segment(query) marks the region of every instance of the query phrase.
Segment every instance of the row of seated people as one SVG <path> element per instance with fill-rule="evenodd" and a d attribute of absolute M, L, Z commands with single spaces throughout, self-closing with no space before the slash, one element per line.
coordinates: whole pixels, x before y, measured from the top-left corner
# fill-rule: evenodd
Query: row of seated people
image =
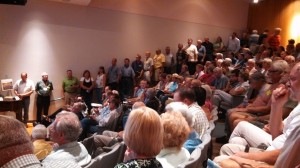
<path fill-rule="evenodd" d="M 67 165 L 75 167 L 87 165 L 92 157 L 88 154 L 90 150 L 98 152 L 103 146 L 110 146 L 116 142 L 115 137 L 123 138 L 128 148 L 124 159 L 125 163 L 118 164 L 116 167 L 134 166 L 143 167 L 174 167 L 188 160 L 193 145 L 197 146 L 201 141 L 193 136 L 198 134 L 192 128 L 194 118 L 189 111 L 189 107 L 182 103 L 177 102 L 167 105 L 166 112 L 159 117 L 158 113 L 152 109 L 145 107 L 142 105 L 131 111 L 124 132 L 116 133 L 107 131 L 100 135 L 95 135 L 83 141 L 84 146 L 76 141 L 79 136 L 81 130 L 78 118 L 74 113 L 66 112 L 58 113 L 53 123 L 49 128 L 51 140 L 56 143 L 54 151 L 43 160 L 42 165 L 46 165 L 62 167 Z M 23 165 L 31 164 L 42 167 L 40 163 L 33 154 L 32 144 L 23 124 L 16 120 L 4 117 L 0 117 L 2 124 L 0 128 L 4 129 L 9 127 L 11 131 L 6 131 L 6 138 L 1 140 L 3 146 L 2 150 L 6 152 L 10 151 L 10 155 L 5 155 L 4 167 L 20 164 L 21 160 Z M 285 125 L 292 124 L 297 127 L 291 127 L 284 132 L 293 133 L 289 135 L 282 134 L 281 137 L 286 137 L 295 146 L 291 146 L 287 142 L 283 151 L 279 156 L 279 151 L 262 152 L 258 153 L 256 158 L 265 159 L 270 159 L 265 162 L 271 164 L 274 156 L 279 157 L 276 163 L 280 168 L 284 165 L 290 167 L 299 165 L 299 160 L 295 157 L 299 148 L 299 143 L 295 143 L 299 140 L 299 126 L 297 121 L 297 107 L 291 118 L 286 118 Z M 282 103 L 274 102 L 276 106 L 274 109 L 276 115 L 275 119 L 280 118 L 281 113 L 277 111 L 283 105 L 282 96 L 286 98 L 286 90 L 281 88 L 273 92 L 274 98 Z M 297 99 L 299 90 L 299 82 L 297 77 L 300 77 L 299 69 L 300 64 L 298 64 L 297 70 L 292 70 L 292 73 L 296 73 L 291 80 L 291 86 L 293 89 L 293 97 Z M 224 164 L 239 166 L 239 164 L 253 164 L 257 162 L 242 159 L 238 157 L 231 157 L 230 160 L 224 161 Z M 239 153 L 239 156 L 250 157 L 255 158 L 254 155 Z M 12 140 L 15 140 L 18 135 L 22 135 L 17 142 Z M 254 129 L 257 131 L 256 127 L 245 127 L 249 129 Z M 245 136 L 248 132 L 239 132 Z M 24 158 L 31 158 L 31 163 Z M 17 154 L 9 150 L 18 151 Z M 251 152 L 256 149 L 249 148 Z M 13 150 L 11 144 L 15 144 Z M 255 135 L 248 135 L 253 138 Z M 261 140 L 267 136 L 262 136 Z M 268 157 L 260 157 L 265 155 Z M 258 164 L 263 164 L 259 161 Z"/>
<path fill-rule="evenodd" d="M 143 61 L 140 54 L 137 55 L 136 60 L 132 61 L 131 66 L 129 57 L 124 59 L 124 66 L 117 66 L 117 59 L 113 57 L 111 66 L 107 69 L 107 75 L 103 66 L 100 67 L 95 80 L 91 76 L 91 74 L 87 69 L 83 74 L 80 80 L 80 84 L 73 85 L 81 88 L 81 95 L 91 111 L 90 104 L 92 100 L 93 94 L 92 90 L 95 89 L 96 98 L 98 103 L 101 103 L 101 92 L 103 92 L 105 85 L 110 85 L 112 89 L 118 89 L 122 98 L 132 96 L 134 83 L 137 86 L 140 80 L 144 78 L 152 85 L 159 81 L 159 74 L 164 71 L 170 74 L 175 72 L 184 77 L 192 75 L 195 76 L 202 75 L 197 72 L 195 73 L 197 68 L 196 63 L 206 65 L 216 61 L 217 66 L 221 66 L 226 69 L 232 64 L 237 69 L 243 66 L 249 59 L 255 57 L 254 61 L 258 63 L 260 59 L 269 58 L 273 60 L 278 59 L 282 59 L 288 62 L 295 62 L 298 54 L 291 55 L 292 51 L 285 51 L 284 46 L 276 46 L 276 51 L 269 45 L 265 44 L 255 45 L 258 49 L 254 52 L 249 48 L 245 48 L 247 45 L 237 48 L 234 52 L 230 50 L 226 51 L 223 44 L 221 44 L 223 53 L 216 49 L 211 48 L 212 51 L 203 53 L 202 50 L 208 43 L 211 47 L 212 45 L 207 38 L 205 42 L 197 41 L 197 45 L 193 45 L 192 40 L 189 38 L 187 46 L 183 47 L 183 44 L 178 45 L 178 49 L 175 56 L 170 51 L 170 47 L 167 47 L 164 55 L 159 48 L 152 57 L 149 51 L 145 53 L 145 58 Z M 198 53 L 199 55 L 195 57 L 206 57 L 204 58 L 212 57 L 209 59 L 203 59 L 206 61 L 199 61 L 200 59 L 193 60 L 191 56 Z M 65 92 L 74 92 L 74 90 L 69 90 L 69 87 L 63 88 Z M 298 51 L 298 44 L 296 48 L 293 43 L 294 49 Z M 254 65 L 253 60 L 248 63 Z M 233 39 L 238 38 L 234 34 Z M 249 67 L 250 72 L 252 67 Z M 175 66 L 177 70 L 175 71 Z M 287 47 L 287 49 L 291 47 Z M 212 52 L 217 51 L 219 52 Z"/>
<path fill-rule="evenodd" d="M 186 78 L 186 81 L 183 81 L 183 78 L 176 74 L 174 74 L 171 76 L 166 76 L 165 74 L 161 74 L 160 81 L 155 88 L 158 90 L 157 97 L 159 97 L 161 101 L 162 107 L 161 109 L 164 109 L 166 98 L 173 97 L 175 92 L 177 88 L 185 87 L 191 85 L 193 88 L 193 85 L 199 86 L 199 81 L 195 79 L 190 81 L 191 78 Z M 212 82 L 215 83 L 211 88 L 216 89 L 220 89 L 226 86 L 226 90 L 231 87 L 235 87 L 236 81 L 234 80 L 234 76 L 233 74 L 230 81 L 223 73 L 223 70 L 218 67 L 213 69 L 213 77 L 216 79 Z M 158 111 L 159 104 L 154 96 L 154 92 L 153 89 L 147 89 L 147 81 L 143 80 L 140 83 L 140 88 L 136 90 L 136 97 L 128 100 L 129 102 L 139 100 L 143 100 L 147 101 L 148 98 L 145 99 L 144 95 L 152 95 L 151 98 L 154 98 L 154 104 L 153 108 Z M 84 126 L 84 130 L 89 129 L 90 132 L 91 133 L 97 132 L 99 126 L 101 127 L 106 126 L 107 123 L 111 123 L 115 117 L 109 118 L 105 118 L 108 119 L 104 124 L 98 125 L 99 121 L 95 121 L 95 117 L 91 119 L 85 119 L 83 123 L 88 122 L 88 124 L 82 124 L 88 126 Z M 240 90 L 233 89 L 231 90 L 236 91 L 235 95 L 242 95 L 246 92 L 247 88 L 247 73 L 242 73 L 240 79 L 241 85 Z M 195 94 L 199 97 L 197 99 L 199 105 L 203 105 L 203 100 L 198 100 L 203 98 L 206 93 L 198 92 L 200 94 Z M 93 131 L 92 128 L 85 128 L 91 125 L 95 126 Z M 209 118 L 209 108 L 208 110 L 204 110 Z M 221 91 L 216 90 L 214 97 Z M 147 94 L 146 90 L 153 93 Z M 194 90 L 198 90 L 196 89 L 200 87 L 195 87 Z M 104 118 L 104 116 L 102 115 L 100 118 Z M 214 104 L 218 106 L 217 102 Z M 158 96 L 159 93 L 163 94 Z M 175 86 L 173 88 L 170 86 Z M 149 102 L 145 102 L 146 104 Z M 207 68 L 210 69 L 211 67 Z M 204 85 L 201 86 L 204 87 Z M 103 108 L 106 109 L 108 108 Z M 102 113 L 103 114 L 107 113 Z"/>
<path fill-rule="evenodd" d="M 178 96 L 177 97 L 183 101 L 172 104 L 169 104 L 166 108 L 167 112 L 160 117 L 156 111 L 147 107 L 143 104 L 130 112 L 123 136 L 118 133 L 110 133 L 114 135 L 109 137 L 111 141 L 117 136 L 125 140 L 125 144 L 129 147 L 127 151 L 128 153 L 125 158 L 125 161 L 133 161 L 130 159 L 141 159 L 144 163 L 157 165 L 155 167 L 161 167 L 161 165 L 171 165 L 175 166 L 188 160 L 189 156 L 193 149 L 201 143 L 199 132 L 202 133 L 208 128 L 208 125 L 202 125 L 203 122 L 194 124 L 195 120 L 195 113 L 201 113 L 201 108 L 195 101 L 196 97 L 194 91 L 188 88 L 177 92 Z M 79 137 L 82 130 L 82 127 L 77 115 L 73 112 L 62 111 L 56 114 L 55 120 L 53 122 L 48 128 L 51 141 L 55 144 L 53 148 L 53 152 L 44 158 L 42 164 L 51 164 L 56 161 L 64 163 L 76 163 L 81 166 L 87 165 L 91 159 L 91 158 L 84 146 L 76 141 Z M 96 135 L 82 141 L 85 146 L 93 145 L 96 138 L 102 135 Z M 173 154 L 180 156 L 180 160 L 174 160 Z M 96 147 L 92 147 L 93 151 L 102 145 Z M 142 164 L 140 160 L 134 164 Z M 204 112 L 202 112 L 202 116 L 206 118 Z M 155 159 L 156 154 L 159 161 L 159 162 Z M 91 139 L 92 139 L 92 143 L 87 143 Z M 182 148 L 184 142 L 186 148 Z M 193 104 L 189 106 L 184 103 Z M 7 165 L 12 165 L 10 161 Z M 165 154 L 169 153 L 168 158 Z M 105 136 L 106 132 L 101 136 Z M 143 147 L 139 145 L 143 143 Z M 143 157 L 138 157 L 143 154 Z M 33 159 L 32 155 L 29 156 Z M 193 127 L 197 127 L 197 130 Z M 167 161 L 164 161 L 167 157 Z"/>
<path fill-rule="evenodd" d="M 212 70 L 211 83 L 207 82 L 204 77 L 195 79 L 188 77 L 184 78 L 174 73 L 171 78 L 173 83 L 172 86 L 177 85 L 177 87 L 171 94 L 164 91 L 166 89 L 157 89 L 163 92 L 159 97 L 162 104 L 166 105 L 167 103 L 163 101 L 166 95 L 168 99 L 173 97 L 173 101 L 178 101 L 182 102 L 188 106 L 188 113 L 192 114 L 192 117 L 194 121 L 193 129 L 189 129 L 189 131 L 183 131 L 191 134 L 190 130 L 196 130 L 192 133 L 197 133 L 196 135 L 198 142 L 201 141 L 201 137 L 208 127 L 209 111 L 203 111 L 201 107 L 198 105 L 196 96 L 204 97 L 206 102 L 210 99 L 203 95 L 208 94 L 207 90 L 213 90 L 216 94 L 219 90 L 223 90 L 231 82 L 226 75 L 226 68 L 223 68 L 221 63 L 221 67 L 216 67 L 208 66 L 205 72 L 206 73 L 201 76 L 209 74 Z M 97 110 L 95 114 L 89 115 L 83 113 L 82 116 L 74 115 L 74 113 L 64 112 L 58 113 L 49 128 L 51 140 L 57 145 L 53 153 L 52 153 L 44 159 L 44 163 L 48 162 L 49 163 L 54 160 L 68 161 L 69 160 L 73 161 L 81 166 L 87 165 L 91 157 L 90 157 L 86 149 L 79 143 L 75 142 L 80 136 L 82 127 L 85 132 L 86 128 L 83 121 L 88 120 L 88 121 L 93 120 L 97 121 Z M 142 146 L 141 152 L 137 147 L 141 142 L 134 145 L 130 144 L 130 140 L 137 140 L 134 138 L 141 138 L 137 135 L 141 135 L 143 142 L 153 134 L 149 135 L 151 131 L 148 126 L 146 131 L 138 132 L 139 130 L 129 127 L 133 124 L 137 124 L 141 119 L 141 116 L 135 118 L 131 116 L 138 115 L 140 109 L 142 114 L 150 110 L 154 116 L 158 116 L 159 110 L 155 111 L 147 108 L 139 108 L 130 112 L 125 128 L 124 135 L 120 137 L 125 139 L 125 143 L 129 148 L 127 158 L 128 164 L 139 164 L 140 162 L 135 160 L 138 159 L 144 160 L 150 159 L 150 163 L 156 164 L 158 168 L 160 163 L 164 164 L 163 162 L 164 161 L 158 162 L 153 158 L 159 154 L 155 152 L 148 154 L 143 151 L 146 146 Z M 277 84 L 276 79 L 277 79 L 287 72 L 285 68 L 285 61 L 276 61 L 269 68 L 264 70 L 268 73 L 259 76 L 270 77 L 269 83 Z M 113 121 L 103 115 L 109 114 L 117 109 L 120 102 L 119 98 L 114 97 L 108 100 L 108 104 L 101 109 L 98 114 L 99 119 L 96 125 L 103 126 L 105 125 L 100 125 L 100 121 Z M 243 85 L 242 90 L 237 89 L 239 94 L 244 94 L 247 89 L 246 83 L 244 83 L 247 79 L 247 71 L 245 68 L 245 72 L 239 73 L 239 79 L 240 85 Z M 194 84 L 200 88 L 205 88 L 205 94 L 195 94 L 195 89 L 190 87 Z M 79 157 L 70 156 L 66 153 L 72 153 L 73 147 L 80 149 L 81 152 Z M 175 147 L 173 146 L 169 146 L 162 141 L 162 145 L 159 144 L 159 137 L 155 137 L 159 148 L 159 153 L 162 148 Z M 272 95 L 272 89 L 267 89 L 262 91 L 261 96 L 268 96 Z M 162 119 L 158 119 L 163 120 L 164 116 L 169 116 L 165 118 L 170 118 L 175 117 L 170 121 L 176 121 L 175 118 L 176 114 L 168 115 L 168 109 L 167 112 L 162 114 Z M 162 133 L 167 132 L 166 130 L 162 131 L 158 128 L 152 131 L 155 133 Z M 251 81 L 250 86 L 255 90 L 259 89 L 254 87 L 256 83 Z M 173 159 L 165 164 L 177 165 L 181 163 L 172 163 Z M 173 126 L 170 128 L 180 128 L 180 126 L 184 126 L 184 123 L 179 125 Z M 148 149 L 156 147 L 153 144 L 154 140 L 150 144 Z M 255 79 L 255 75 L 260 73 L 256 72 L 249 77 Z M 209 85 L 208 88 L 203 85 L 201 85 L 201 81 Z M 126 142 L 126 135 L 131 136 Z M 238 69 L 244 67 L 240 64 L 239 67 L 234 69 Z M 147 100 L 144 98 L 139 98 L 136 100 Z M 259 95 L 253 102 L 258 101 Z M 140 157 L 147 155 L 147 159 Z M 113 133 L 115 137 L 120 134 Z M 277 63 L 282 65 L 275 67 Z M 145 92 L 152 89 L 144 89 Z M 242 54 L 240 54 L 239 58 L 242 58 Z M 81 122 L 77 119 L 77 118 L 81 118 Z M 66 156 L 61 157 L 62 153 Z M 184 160 L 189 157 L 186 155 Z M 263 84 L 266 81 L 261 80 Z M 231 127 L 233 129 L 232 125 L 235 122 L 232 122 Z M 73 125 L 73 127 L 67 125 L 69 124 Z M 153 95 L 157 95 L 156 91 Z M 161 126 L 165 126 L 163 122 Z M 181 148 L 181 144 L 177 146 Z M 178 106 L 176 106 L 176 110 L 172 111 L 176 111 Z M 158 126 L 161 124 L 154 124 Z M 85 142 L 86 138 L 82 140 Z M 172 141 L 170 139 L 166 142 Z M 147 96 L 147 93 L 143 94 Z M 250 104 L 249 107 L 253 107 Z M 142 125 L 144 123 L 138 123 Z M 129 133 L 125 132 L 129 130 Z M 176 150 L 177 152 L 182 150 Z M 247 101 L 248 103 L 252 101 Z"/>
<path fill-rule="evenodd" d="M 207 118 L 204 112 L 200 113 L 199 112 L 201 108 L 200 106 L 197 106 L 196 102 L 196 98 L 195 94 L 193 90 L 189 88 L 181 88 L 175 92 L 173 97 L 175 102 L 176 101 L 180 101 L 188 105 L 189 111 L 195 119 L 195 123 L 193 127 L 195 130 L 199 135 L 199 139 L 201 140 L 201 135 L 203 135 L 203 133 L 208 127 L 208 125 L 205 126 L 205 122 L 201 117 Z M 53 123 L 50 127 L 50 136 L 52 141 L 56 142 L 59 146 L 58 148 L 62 148 L 64 147 L 63 142 L 67 142 L 61 137 L 62 133 L 58 133 L 62 128 L 55 130 L 56 125 L 58 128 L 61 124 L 56 123 L 62 121 L 63 121 L 63 117 L 64 115 L 68 116 L 73 114 L 75 113 L 70 113 L 62 112 L 64 113 L 59 113 L 56 117 Z M 281 80 L 282 79 L 278 77 L 283 75 L 287 72 L 284 65 L 285 61 L 275 61 L 272 65 L 268 72 L 267 76 L 272 77 L 272 72 L 277 74 L 273 76 L 278 76 L 272 78 Z M 288 78 L 293 92 L 298 93 L 296 89 L 298 88 L 297 85 L 298 69 L 294 70 L 292 70 L 291 74 L 292 74 L 290 78 Z M 126 132 L 127 125 L 130 121 L 130 116 L 135 114 L 131 111 L 129 115 L 127 123 L 125 127 L 125 134 Z M 271 91 L 267 90 L 261 93 L 267 95 L 272 95 Z M 69 130 L 68 131 L 68 132 L 72 133 L 72 135 L 77 135 L 76 140 L 78 139 L 79 135 Z M 281 90 L 277 91 L 281 94 L 285 93 L 286 92 L 281 93 Z M 81 123 L 79 121 L 78 123 L 76 123 L 80 125 L 79 127 L 81 127 Z M 51 131 L 59 131 L 51 134 Z M 275 79 L 274 81 L 269 81 L 276 84 L 276 83 Z M 197 118 L 200 119 L 199 123 L 197 123 Z M 238 126 L 237 126 L 235 130 L 239 131 Z M 46 156 L 45 162 L 51 157 L 47 158 Z M 276 65 L 277 63 L 283 65 L 277 66 Z M 202 113 L 202 116 L 198 117 L 196 117 L 200 114 L 201 115 Z M 69 124 L 70 123 L 68 122 L 64 122 L 65 124 Z M 280 107 L 274 109 L 277 109 L 275 110 L 281 109 Z M 255 80 L 253 84 L 257 84 Z M 288 122 L 292 122 L 290 118 Z M 258 73 L 255 73 L 251 76 L 255 75 L 254 76 Z M 276 119 L 280 118 L 280 116 L 279 117 L 275 117 Z M 130 147 L 130 144 L 125 144 L 127 145 Z M 263 77 L 265 76 L 263 75 L 259 75 Z M 127 135 L 123 135 L 124 138 Z M 68 143 L 71 140 L 67 140 Z M 73 117 L 72 121 L 75 120 Z M 280 115 L 280 113 L 275 114 Z M 75 115 L 76 117 L 74 118 L 79 118 Z M 232 134 L 234 135 L 238 134 L 237 132 L 236 134 Z M 260 79 L 264 79 L 262 78 L 257 78 Z M 71 122 L 70 122 L 71 125 L 73 123 Z M 61 118 L 59 117 L 61 114 Z M 65 127 L 67 128 L 69 129 L 69 127 Z M 81 132 L 80 130 L 79 128 L 79 132 Z M 283 136 L 287 136 L 289 135 L 285 135 Z M 87 156 L 87 160 L 89 160 L 88 158 Z M 252 82 L 251 80 L 250 85 Z M 128 158 L 132 158 L 132 155 L 131 157 Z M 261 81 L 264 82 L 264 80 Z M 156 110 L 155 113 L 157 113 Z M 259 79 L 258 82 L 260 81 Z M 139 120 L 134 120 L 137 121 Z M 136 131 L 131 131 L 134 132 Z M 143 131 L 146 132 L 148 131 Z M 79 145 L 81 148 L 80 144 Z"/>
<path fill-rule="evenodd" d="M 257 96 L 252 99 L 246 98 L 246 102 L 234 108 L 232 107 L 227 108 L 227 127 L 229 143 L 221 147 L 220 155 L 213 160 L 218 163 L 223 167 L 244 167 L 244 165 L 251 167 L 272 167 L 273 164 L 276 167 L 295 167 L 299 166 L 300 162 L 295 152 L 298 148 L 299 140 L 299 110 L 298 105 L 299 99 L 299 92 L 300 62 L 294 65 L 290 65 L 283 60 L 273 61 L 266 75 L 255 72 L 250 77 L 250 88 L 258 91 Z M 220 106 L 220 102 L 234 100 L 232 95 L 219 91 L 213 97 L 213 103 Z"/>

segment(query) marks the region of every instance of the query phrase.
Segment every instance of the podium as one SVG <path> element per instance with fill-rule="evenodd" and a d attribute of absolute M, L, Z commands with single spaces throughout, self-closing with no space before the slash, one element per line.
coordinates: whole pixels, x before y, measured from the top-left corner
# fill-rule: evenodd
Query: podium
<path fill-rule="evenodd" d="M 0 101 L 0 112 L 11 111 L 15 112 L 16 114 L 16 119 L 17 119 L 22 122 L 22 100 L 5 100 L 5 99 L 2 101 Z"/>

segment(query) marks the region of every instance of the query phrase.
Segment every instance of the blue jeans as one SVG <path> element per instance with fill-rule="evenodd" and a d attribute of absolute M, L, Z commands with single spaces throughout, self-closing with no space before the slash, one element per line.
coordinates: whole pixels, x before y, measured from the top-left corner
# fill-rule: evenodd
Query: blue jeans
<path fill-rule="evenodd" d="M 98 130 L 98 122 L 95 120 L 88 118 L 84 118 L 79 122 L 81 122 L 82 130 L 82 132 L 79 138 L 81 140 L 85 139 L 86 138 L 88 133 L 91 133 L 92 134 L 97 132 Z"/>

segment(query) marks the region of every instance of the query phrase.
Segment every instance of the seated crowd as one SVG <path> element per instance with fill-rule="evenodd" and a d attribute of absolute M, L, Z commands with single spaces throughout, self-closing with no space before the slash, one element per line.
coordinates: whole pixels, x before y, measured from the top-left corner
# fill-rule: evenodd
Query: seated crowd
<path fill-rule="evenodd" d="M 179 44 L 176 56 L 172 55 L 170 47 L 166 47 L 164 55 L 160 49 L 156 50 L 155 55 L 151 58 L 151 53 L 147 51 L 143 62 L 140 54 L 136 55 L 136 60 L 131 63 L 129 58 L 124 58 L 124 66 L 118 67 L 116 58 L 112 58 L 112 63 L 106 74 L 105 68 L 101 66 L 94 81 L 89 70 L 85 70 L 80 80 L 72 76 L 72 70 L 67 70 L 67 76 L 62 83 L 66 106 L 47 116 L 43 116 L 43 120 L 33 129 L 31 139 L 22 124 L 16 120 L 0 116 L 0 129 L 6 136 L 0 136 L 1 152 L 6 153 L 5 157 L 0 159 L 0 166 L 7 167 L 31 164 L 37 167 L 83 167 L 88 166 L 92 159 L 103 153 L 105 147 L 111 147 L 123 140 L 127 147 L 123 163 L 116 164 L 115 168 L 130 167 L 176 167 L 189 161 L 194 150 L 201 145 L 204 136 L 210 128 L 210 122 L 213 118 L 212 109 L 217 109 L 220 117 L 226 117 L 226 130 L 227 136 L 217 139 L 225 142 L 220 151 L 220 156 L 214 157 L 214 163 L 224 167 L 239 167 L 263 165 L 267 167 L 294 167 L 300 165 L 300 161 L 296 156 L 299 146 L 300 107 L 298 103 L 300 99 L 300 66 L 299 43 L 294 47 L 293 41 L 289 40 L 289 45 L 285 48 L 274 41 L 281 31 L 275 28 L 274 35 L 262 39 L 255 30 L 248 38 L 247 44 L 243 38 L 243 45 L 234 32 L 229 40 L 226 48 L 220 36 L 214 44 L 207 38 L 194 45 L 192 39 L 188 39 L 187 45 Z"/>

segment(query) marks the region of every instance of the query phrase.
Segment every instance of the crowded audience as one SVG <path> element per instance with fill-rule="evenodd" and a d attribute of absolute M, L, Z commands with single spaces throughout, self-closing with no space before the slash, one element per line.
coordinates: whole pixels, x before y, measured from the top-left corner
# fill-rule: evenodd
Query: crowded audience
<path fill-rule="evenodd" d="M 221 143 L 226 143 L 220 150 L 220 155 L 214 159 L 215 163 L 225 167 L 243 167 L 243 163 L 251 165 L 262 163 L 268 166 L 285 164 L 296 166 L 300 164 L 296 158 L 294 149 L 288 146 L 288 142 L 299 142 L 299 108 L 297 104 L 300 100 L 299 95 L 300 60 L 299 43 L 295 44 L 295 39 L 290 39 L 286 47 L 282 46 L 280 36 L 281 28 L 275 28 L 272 35 L 268 35 L 268 29 L 260 35 L 256 29 L 249 34 L 245 33 L 240 37 L 233 31 L 226 44 L 220 37 L 212 44 L 207 36 L 202 40 L 198 39 L 194 45 L 192 37 L 187 39 L 187 45 L 179 43 L 176 53 L 172 53 L 171 47 L 167 45 L 164 51 L 157 47 L 154 55 L 149 51 L 145 51 L 145 60 L 140 53 L 136 55 L 134 61 L 130 62 L 131 58 L 124 58 L 124 66 L 118 66 L 116 58 L 112 58 L 111 63 L 106 72 L 104 65 L 100 65 L 96 77 L 88 70 L 84 71 L 82 76 L 79 80 L 72 75 L 72 70 L 67 70 L 67 75 L 62 82 L 62 90 L 66 106 L 48 115 L 48 105 L 43 113 L 39 108 L 37 121 L 32 132 L 32 142 L 20 122 L 12 119 L 7 119 L 8 125 L 15 129 L 22 137 L 19 141 L 15 140 L 11 142 L 16 148 L 0 136 L 1 147 L 0 151 L 12 152 L 0 160 L 1 166 L 19 164 L 18 158 L 25 156 L 31 158 L 35 164 L 70 164 L 83 167 L 89 164 L 93 158 L 103 153 L 103 148 L 124 141 L 127 147 L 123 163 L 116 164 L 116 168 L 127 167 L 176 167 L 190 160 L 193 153 L 202 143 L 211 126 L 212 120 L 216 115 L 226 120 L 226 135 Z M 24 105 L 24 124 L 28 122 L 28 114 L 29 98 L 34 89 L 33 82 L 27 78 L 27 73 L 21 73 L 21 79 L 14 85 L 14 91 Z M 39 95 L 38 102 L 43 98 L 48 97 L 53 89 L 53 84 L 48 81 L 48 75 L 43 73 L 43 80 L 36 86 L 36 90 Z M 10 131 L 6 131 L 8 138 L 15 138 Z M 283 160 L 284 155 L 291 157 L 287 162 Z M 14 151 L 20 146 L 20 155 Z M 17 157 L 16 163 L 11 162 Z M 0 120 L 7 120 L 1 116 Z M 47 84 L 46 89 L 42 88 Z M 217 114 L 213 113 L 215 109 Z"/>

